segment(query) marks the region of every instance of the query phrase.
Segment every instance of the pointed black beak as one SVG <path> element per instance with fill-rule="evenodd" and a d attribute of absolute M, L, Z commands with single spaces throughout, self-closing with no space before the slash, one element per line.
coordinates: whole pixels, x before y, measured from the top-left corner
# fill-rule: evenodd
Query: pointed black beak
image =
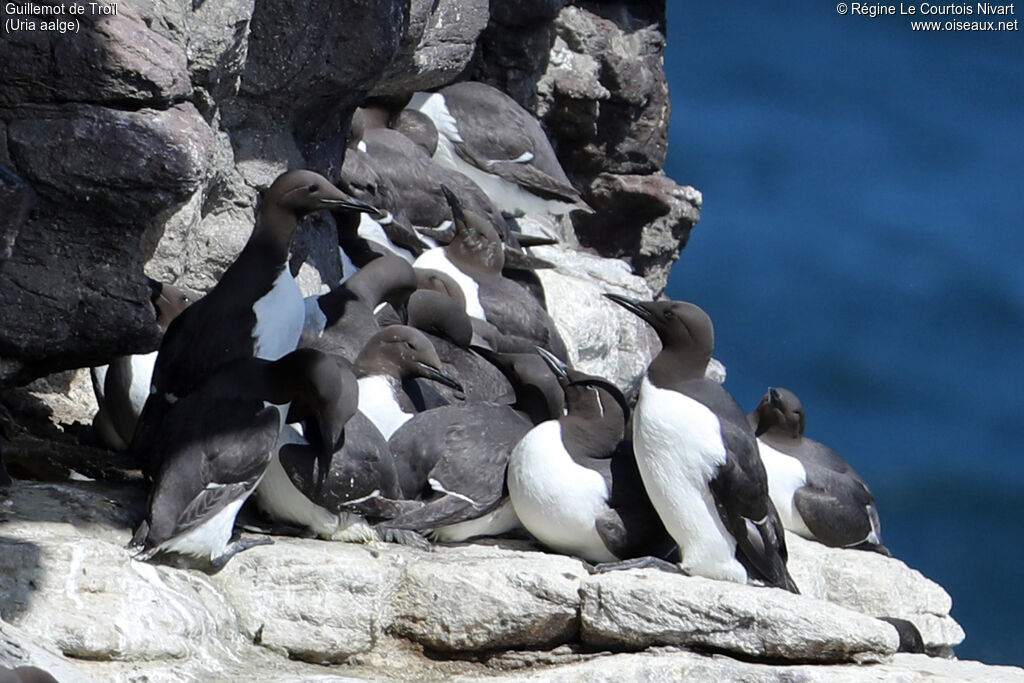
<path fill-rule="evenodd" d="M 644 307 L 642 302 L 622 295 L 611 293 L 604 293 L 604 297 L 621 306 L 646 322 L 652 323 L 652 314 Z"/>
<path fill-rule="evenodd" d="M 457 222 L 465 222 L 465 218 L 463 206 L 452 190 L 442 183 L 441 189 L 448 203 L 452 210 L 454 220 Z"/>
<path fill-rule="evenodd" d="M 365 202 L 351 197 L 339 197 L 323 198 L 319 201 L 328 209 L 337 210 L 345 209 L 353 211 L 371 214 L 381 214 L 378 210 Z"/>
<path fill-rule="evenodd" d="M 422 377 L 434 381 L 436 381 L 451 388 L 464 393 L 462 385 L 452 376 L 443 370 L 431 366 L 421 362 L 419 365 Z"/>
<path fill-rule="evenodd" d="M 771 386 L 768 391 L 769 402 L 772 407 L 777 409 L 781 411 L 783 408 L 782 400 L 780 395 L 776 389 Z"/>
<path fill-rule="evenodd" d="M 317 422 L 319 423 L 320 429 L 325 442 L 324 445 L 325 454 L 329 456 L 339 449 L 344 434 L 344 430 L 347 419 L 341 419 L 340 415 L 327 414 L 318 416 Z"/>
<path fill-rule="evenodd" d="M 515 233 L 516 240 L 520 246 L 525 248 L 529 247 L 555 245 L 559 244 L 559 239 L 550 236 L 530 235 L 520 233 Z"/>
<path fill-rule="evenodd" d="M 563 388 L 569 384 L 571 380 L 568 374 L 568 366 L 544 348 L 536 346 L 534 348 L 552 371 L 559 383 Z"/>
<path fill-rule="evenodd" d="M 162 294 L 163 285 L 161 282 L 147 276 L 146 278 L 150 291 L 150 300 L 155 304 Z"/>

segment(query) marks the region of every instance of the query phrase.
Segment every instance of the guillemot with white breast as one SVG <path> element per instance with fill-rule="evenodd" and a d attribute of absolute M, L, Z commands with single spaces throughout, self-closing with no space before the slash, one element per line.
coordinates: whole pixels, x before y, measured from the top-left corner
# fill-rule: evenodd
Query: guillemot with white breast
<path fill-rule="evenodd" d="M 461 202 L 449 188 L 442 187 L 449 203 L 456 230 L 455 238 L 447 245 L 425 251 L 414 263 L 414 267 L 439 270 L 450 276 L 462 290 L 468 315 L 489 322 L 495 326 L 501 334 L 498 339 L 498 350 L 514 352 L 532 352 L 535 345 L 547 349 L 564 361 L 568 360 L 567 350 L 554 322 L 538 300 L 520 283 L 502 275 L 505 256 L 500 238 L 488 221 L 474 212 L 463 208 Z"/>
<path fill-rule="evenodd" d="M 421 530 L 431 529 L 434 539 L 445 542 L 459 542 L 480 536 L 498 536 L 521 527 L 507 495 L 506 468 L 510 452 L 532 426 L 561 415 L 563 411 L 562 389 L 546 365 L 537 354 L 507 354 L 473 346 L 475 351 L 501 371 L 513 388 L 516 401 L 510 405 L 492 402 L 479 402 L 451 405 L 419 413 L 395 433 L 389 442 L 394 456 L 403 493 L 406 498 L 424 500 L 423 506 L 387 523 L 392 526 Z"/>
<path fill-rule="evenodd" d="M 424 334 L 414 328 L 402 325 L 393 325 L 380 330 L 367 342 L 354 363 L 359 389 L 359 411 L 368 417 L 387 439 L 405 422 L 414 415 L 407 408 L 412 408 L 402 390 L 402 382 L 411 378 L 420 377 L 441 383 L 460 391 L 462 387 L 444 368 L 435 350 Z"/>
<path fill-rule="evenodd" d="M 305 349 L 293 352 L 276 361 L 245 357 L 221 365 L 204 383 L 169 407 L 154 441 L 153 461 L 160 464 L 153 477 L 146 517 L 138 528 L 131 544 L 141 549 L 136 559 L 149 560 L 159 555 L 182 558 L 202 568 L 218 570 L 235 554 L 251 546 L 271 542 L 265 538 L 246 539 L 229 545 L 235 519 L 242 505 L 260 483 L 276 449 L 288 404 L 298 397 L 318 408 L 316 417 L 324 433 L 337 434 L 336 416 L 340 390 L 332 360 L 317 351 Z"/>
<path fill-rule="evenodd" d="M 595 563 L 609 563 L 646 556 L 650 564 L 657 564 L 657 558 L 672 556 L 676 546 L 662 524 L 648 497 L 636 465 L 631 442 L 625 433 L 630 410 L 623 394 L 607 380 L 570 369 L 549 353 L 539 348 L 539 353 L 557 377 L 565 396 L 565 414 L 537 425 L 514 448 L 508 462 L 508 489 L 513 508 L 526 529 L 543 544 L 558 552 L 579 557 Z"/>
<path fill-rule="evenodd" d="M 510 97 L 494 87 L 478 82 L 462 82 L 447 86 L 433 93 L 423 92 L 414 93 L 407 107 L 424 113 L 433 121 L 439 136 L 434 156 L 437 161 L 467 175 L 484 190 L 499 209 L 509 214 L 548 212 L 557 215 L 578 209 L 591 211 L 567 177 L 538 121 Z"/>
<path fill-rule="evenodd" d="M 633 418 L 634 451 L 646 490 L 664 525 L 679 546 L 683 571 L 709 578 L 745 583 L 751 579 L 798 593 L 786 566 L 787 554 L 783 527 L 768 493 L 767 479 L 753 432 L 742 409 L 723 387 L 705 376 L 714 346 L 713 324 L 707 314 L 696 305 L 681 301 L 641 302 L 619 295 L 604 295 L 653 326 L 663 347 L 651 362 L 642 381 Z"/>
<path fill-rule="evenodd" d="M 275 360 L 296 349 L 306 316 L 302 295 L 288 267 L 288 259 L 293 235 L 301 219 L 313 211 L 343 208 L 352 211 L 368 211 L 372 208 L 348 196 L 319 174 L 306 170 L 294 170 L 280 175 L 263 194 L 253 231 L 245 246 L 211 291 L 172 321 L 162 340 L 154 368 L 150 392 L 133 439 L 132 450 L 150 474 L 160 463 L 150 462 L 149 454 L 153 449 L 152 437 L 168 407 L 189 393 L 222 364 L 240 358 L 253 357 Z"/>
<path fill-rule="evenodd" d="M 773 387 L 769 389 L 749 418 L 755 429 L 760 454 L 767 473 L 769 492 L 785 528 L 803 537 L 831 546 L 870 550 L 886 555 L 892 555 L 881 541 L 881 527 L 874 497 L 861 477 L 842 457 L 823 444 L 804 436 L 806 417 L 802 403 L 794 393 L 786 389 Z"/>

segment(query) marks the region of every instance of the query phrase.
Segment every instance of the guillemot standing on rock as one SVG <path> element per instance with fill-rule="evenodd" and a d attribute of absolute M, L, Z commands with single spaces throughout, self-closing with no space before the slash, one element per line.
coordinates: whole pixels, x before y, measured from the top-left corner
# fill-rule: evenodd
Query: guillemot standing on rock
<path fill-rule="evenodd" d="M 385 439 L 371 422 L 358 411 L 358 386 L 351 364 L 339 356 L 329 356 L 335 364 L 334 375 L 341 386 L 329 426 L 335 433 L 326 432 L 317 416 L 324 413 L 324 409 L 304 401 L 291 403 L 288 420 L 304 422 L 301 432 L 289 424 L 284 426 L 274 454 L 254 497 L 258 506 L 276 521 L 305 528 L 321 538 L 340 541 L 361 542 L 377 540 L 378 535 L 371 526 L 375 519 L 395 516 L 394 506 L 401 497 L 395 466 Z"/>
<path fill-rule="evenodd" d="M 508 489 L 514 510 L 526 529 L 543 544 L 555 551 L 602 563 L 646 556 L 668 555 L 674 548 L 674 543 L 662 524 L 645 491 L 629 440 L 623 438 L 630 413 L 625 398 L 617 388 L 606 380 L 570 369 L 546 351 L 539 349 L 540 354 L 556 376 L 565 394 L 566 414 L 535 426 L 514 448 L 508 462 Z"/>
<path fill-rule="evenodd" d="M 438 162 L 465 174 L 481 187 L 500 210 L 509 214 L 548 212 L 558 215 L 577 209 L 591 211 L 567 177 L 538 121 L 510 97 L 493 87 L 480 82 L 462 82 L 447 86 L 434 93 L 415 92 L 407 107 L 424 113 L 433 121 L 439 136 L 434 157 Z"/>
<path fill-rule="evenodd" d="M 241 358 L 252 357 L 275 360 L 296 349 L 303 328 L 305 311 L 302 295 L 288 267 L 289 253 L 293 235 L 301 218 L 314 211 L 343 208 L 355 211 L 371 211 L 370 207 L 348 196 L 320 175 L 306 169 L 285 172 L 265 191 L 258 210 L 254 230 L 243 249 L 212 290 L 171 322 L 161 344 L 154 369 L 151 390 L 133 440 L 132 449 L 150 471 L 158 465 L 147 461 L 152 445 L 151 437 L 168 406 L 188 394 L 222 364 Z"/>
<path fill-rule="evenodd" d="M 450 405 L 417 414 L 396 431 L 389 442 L 393 453 L 403 493 L 407 499 L 424 500 L 422 507 L 387 522 L 390 527 L 432 531 L 437 541 L 458 542 L 479 536 L 497 536 L 517 529 L 520 525 L 507 495 L 506 470 L 509 454 L 534 425 L 562 415 L 562 390 L 546 365 L 537 354 L 506 354 L 473 347 L 505 375 L 515 391 L 515 403 L 509 405 L 490 402 L 476 402 Z"/>
<path fill-rule="evenodd" d="M 745 583 L 751 578 L 798 593 L 797 587 L 788 573 L 784 530 L 768 494 L 767 477 L 758 454 L 755 436 L 741 408 L 722 386 L 704 376 L 715 343 L 712 322 L 702 309 L 685 301 L 641 302 L 616 294 L 604 295 L 652 325 L 663 346 L 649 366 L 640 388 L 633 418 L 633 438 L 636 458 L 647 492 L 664 525 L 680 547 L 683 571 L 710 578 Z"/>
<path fill-rule="evenodd" d="M 154 476 L 146 517 L 131 543 L 142 548 L 137 559 L 149 560 L 159 554 L 181 555 L 217 571 L 235 554 L 251 546 L 270 542 L 266 538 L 248 539 L 229 545 L 237 512 L 262 479 L 276 449 L 288 403 L 299 398 L 318 409 L 317 418 L 321 432 L 336 438 L 340 431 L 336 417 L 341 394 L 334 361 L 319 352 L 306 349 L 295 351 L 276 361 L 245 357 L 222 365 L 205 382 L 170 406 L 155 437 L 153 461 L 160 464 Z"/>
<path fill-rule="evenodd" d="M 93 419 L 93 428 L 100 440 L 113 450 L 124 450 L 130 444 L 138 419 L 149 393 L 157 350 L 149 353 L 118 357 L 105 366 L 94 367 L 90 369 L 93 388 L 99 409 Z M 162 333 L 166 331 L 170 322 L 199 297 L 197 293 L 150 279 L 151 301 L 156 312 L 156 323 Z"/>
<path fill-rule="evenodd" d="M 451 375 L 444 370 L 435 350 L 423 333 L 409 326 L 395 325 L 384 328 L 376 333 L 366 344 L 355 361 L 355 367 L 359 388 L 359 411 L 368 417 L 387 439 L 405 422 L 414 415 L 404 409 L 399 395 L 403 396 L 401 385 L 404 380 L 417 377 L 433 380 L 462 392 L 462 387 Z"/>
<path fill-rule="evenodd" d="M 449 188 L 443 187 L 452 212 L 456 233 L 455 238 L 448 245 L 425 251 L 414 263 L 414 267 L 439 270 L 452 277 L 462 290 L 468 315 L 490 322 L 499 330 L 498 350 L 514 352 L 532 352 L 535 345 L 547 349 L 564 361 L 568 360 L 566 347 L 553 321 L 541 304 L 522 284 L 503 276 L 504 250 L 501 241 L 489 222 L 474 212 L 464 209 L 460 201 Z"/>
<path fill-rule="evenodd" d="M 760 454 L 768 477 L 769 492 L 785 528 L 803 537 L 834 547 L 849 547 L 878 552 L 887 556 L 892 555 L 882 543 L 880 523 L 874 498 L 864 481 L 844 459 L 826 446 L 804 436 L 805 416 L 802 404 L 796 395 L 784 388 L 770 388 L 750 417 L 757 436 Z"/>

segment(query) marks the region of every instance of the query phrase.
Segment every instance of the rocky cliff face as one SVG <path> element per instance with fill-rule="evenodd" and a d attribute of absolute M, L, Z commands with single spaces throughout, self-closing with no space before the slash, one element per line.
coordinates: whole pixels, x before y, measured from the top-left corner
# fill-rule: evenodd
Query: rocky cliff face
<path fill-rule="evenodd" d="M 0 418 L 8 438 L 0 443 L 17 476 L 34 478 L 0 492 L 0 665 L 32 662 L 66 681 L 433 679 L 582 680 L 875 680 L 1008 679 L 1019 671 L 896 653 L 896 631 L 875 616 L 906 617 L 918 626 L 932 655 L 948 654 L 963 637 L 944 590 L 896 560 L 791 540 L 791 570 L 804 596 L 645 571 L 595 576 L 578 560 L 540 552 L 526 541 L 421 550 L 390 546 L 356 546 L 287 538 L 242 554 L 215 576 L 134 562 L 124 547 L 144 494 L 139 483 L 72 481 L 111 478 L 118 456 L 89 446 L 86 424 L 94 411 L 86 373 L 70 370 L 156 347 L 157 333 L 144 276 L 207 290 L 249 237 L 257 193 L 285 168 L 305 166 L 331 175 L 339 169 L 350 112 L 366 95 L 395 96 L 469 77 L 498 85 L 541 118 L 570 176 L 597 213 L 549 226 L 567 246 L 536 250 L 557 267 L 538 273 L 575 364 L 629 388 L 648 361 L 654 340 L 646 327 L 599 296 L 605 290 L 646 298 L 658 293 L 700 213 L 701 194 L 662 175 L 670 104 L 663 71 L 664 11 L 660 2 L 353 0 L 331 4 L 309 0 L 134 0 L 118 3 L 117 15 L 82 16 L 78 33 L 11 32 L 0 45 L 0 357 L 0 386 L 32 385 L 0 393 Z M 333 223 L 322 216 L 301 227 L 292 265 L 306 294 L 318 291 L 339 277 Z"/>
<path fill-rule="evenodd" d="M 78 34 L 19 30 L 6 35 L 0 53 L 6 67 L 0 75 L 0 193 L 5 198 L 0 255 L 0 386 L 23 383 L 58 370 L 100 364 L 112 356 L 153 349 L 158 341 L 143 275 L 203 290 L 211 285 L 248 238 L 257 192 L 287 167 L 309 167 L 331 176 L 340 169 L 350 113 L 368 95 L 399 95 L 471 77 L 503 87 L 542 118 L 568 171 L 599 213 L 557 227 L 565 240 L 626 261 L 657 293 L 699 213 L 700 193 L 678 186 L 659 172 L 665 157 L 669 104 L 662 64 L 663 14 L 659 3 L 495 3 L 494 13 L 485 0 L 353 0 L 330 9 L 310 0 L 191 2 L 184 0 L 135 0 L 119 3 L 117 15 L 82 15 Z M 329 247 L 335 231 L 328 218 L 306 224 L 296 244 L 294 264 L 307 291 L 336 281 L 341 271 Z"/>

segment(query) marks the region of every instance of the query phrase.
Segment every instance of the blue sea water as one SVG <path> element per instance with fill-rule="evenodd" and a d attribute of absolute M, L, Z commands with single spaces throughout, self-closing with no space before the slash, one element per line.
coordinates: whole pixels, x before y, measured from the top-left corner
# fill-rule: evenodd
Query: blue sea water
<path fill-rule="evenodd" d="M 769 385 L 788 387 L 803 398 L 809 434 L 845 455 L 870 483 L 880 505 L 885 541 L 897 556 L 943 585 L 954 598 L 953 614 L 968 632 L 958 656 L 1024 666 L 1024 409 L 1024 32 L 913 32 L 907 17 L 840 16 L 831 2 L 698 3 L 669 1 L 666 64 L 673 106 L 667 173 L 704 191 L 703 217 L 669 280 L 668 295 L 700 304 L 716 322 L 717 355 L 728 367 L 727 389 L 750 411 Z"/>

